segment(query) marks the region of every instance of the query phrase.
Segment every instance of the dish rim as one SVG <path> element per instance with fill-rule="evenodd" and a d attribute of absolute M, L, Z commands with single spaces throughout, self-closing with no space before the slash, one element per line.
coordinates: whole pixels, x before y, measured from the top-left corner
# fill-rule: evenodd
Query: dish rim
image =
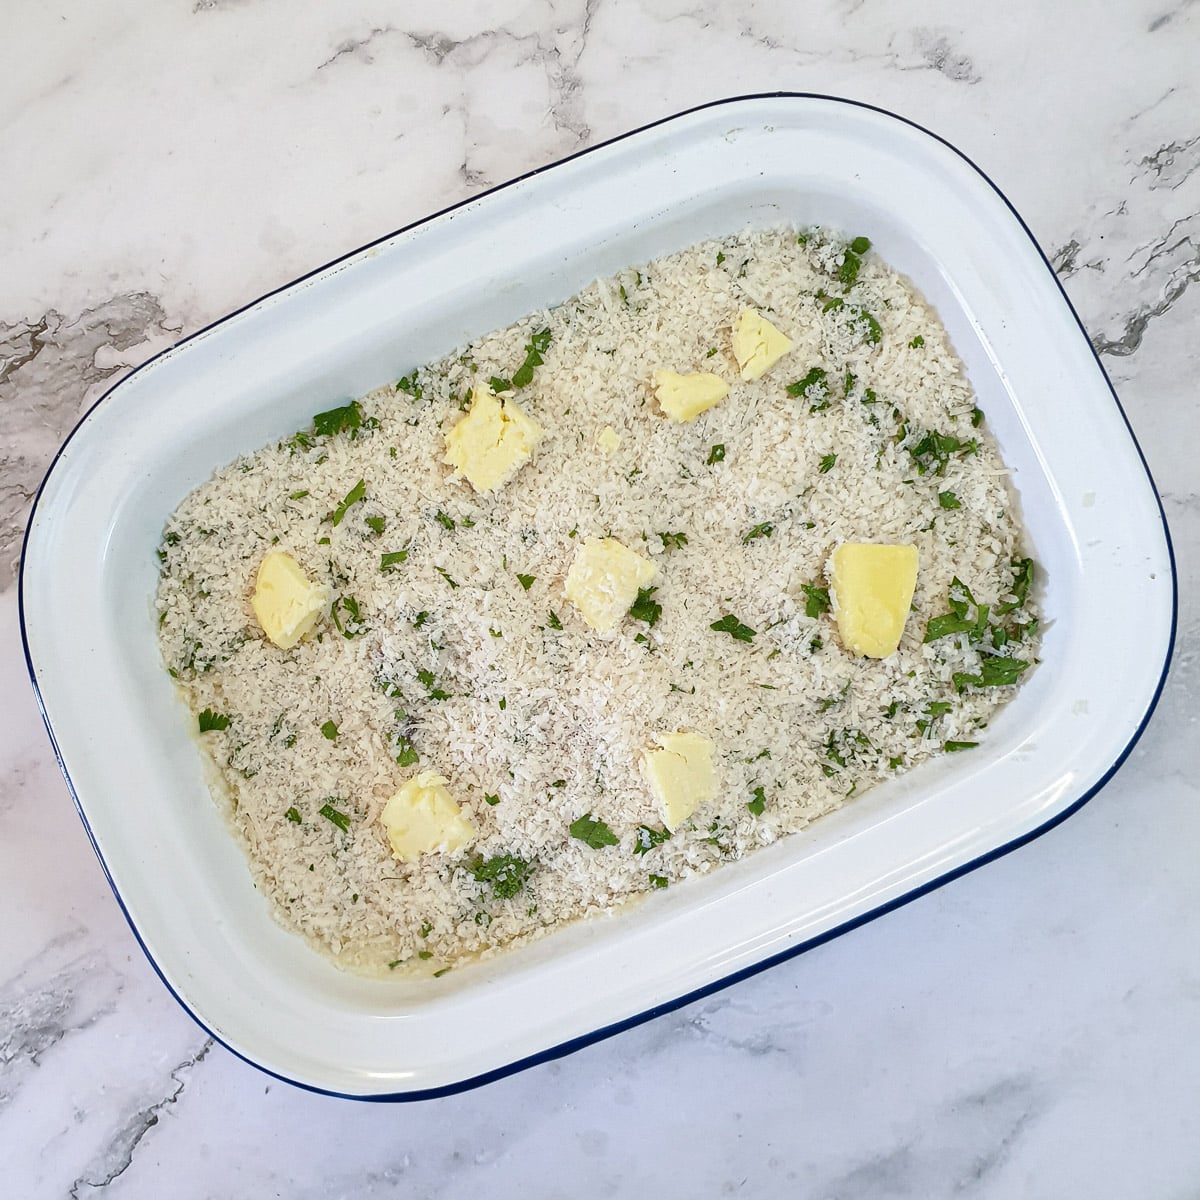
<path fill-rule="evenodd" d="M 144 956 L 171 996 L 209 1037 L 249 1065 L 278 1080 L 317 1094 L 369 1102 L 419 1101 L 458 1094 L 563 1056 L 687 1005 L 786 961 L 908 903 L 1036 839 L 1071 816 L 1109 783 L 1145 732 L 1161 698 L 1176 643 L 1178 620 L 1178 570 L 1168 522 L 1155 480 L 1121 401 L 1074 305 L 1032 231 L 1005 193 L 977 163 L 945 138 L 916 121 L 877 104 L 818 92 L 773 91 L 737 94 L 686 108 L 573 152 L 455 202 L 348 251 L 256 297 L 151 356 L 107 388 L 82 415 L 55 452 L 32 502 L 22 539 L 18 586 L 18 618 L 27 672 L 60 771 L 110 889 Z M 1152 491 L 1159 516 L 1170 574 L 1170 622 L 1159 678 L 1136 728 L 1095 783 L 1040 825 L 898 896 L 806 939 L 672 999 L 498 1067 L 437 1087 L 371 1094 L 338 1091 L 283 1074 L 231 1046 L 202 1019 L 172 985 L 143 940 L 106 863 L 66 765 L 47 712 L 32 659 L 26 625 L 25 596 L 26 553 L 34 519 L 47 484 L 64 452 L 91 415 L 133 376 L 179 348 L 266 301 L 380 245 L 453 212 L 562 165 L 696 113 L 740 103 L 783 99 L 813 100 L 874 112 L 924 134 L 955 154 L 997 196 L 1032 245 L 1087 344 Z"/>

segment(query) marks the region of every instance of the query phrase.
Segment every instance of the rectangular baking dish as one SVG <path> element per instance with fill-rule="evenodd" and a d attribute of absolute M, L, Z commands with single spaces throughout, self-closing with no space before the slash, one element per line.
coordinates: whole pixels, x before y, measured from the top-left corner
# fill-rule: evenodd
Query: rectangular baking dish
<path fill-rule="evenodd" d="M 1169 536 L 1152 481 L 1106 376 L 1044 256 L 1004 196 L 963 155 L 920 127 L 871 107 L 822 96 L 770 95 L 718 102 L 631 133 L 443 212 L 320 269 L 169 349 L 123 380 L 95 405 L 62 448 L 39 493 L 27 533 L 21 576 L 21 616 L 30 673 L 65 777 L 113 890 L 156 971 L 192 1016 L 234 1052 L 276 1076 L 307 1087 L 353 1097 L 418 1099 L 473 1085 L 599 1037 L 776 962 L 1021 843 L 1065 816 L 1101 787 L 1133 746 L 1157 700 L 1174 640 L 1175 582 Z M 307 424 L 314 412 L 346 402 L 487 331 L 568 297 L 595 278 L 717 235 L 777 224 L 826 225 L 869 236 L 886 262 L 909 276 L 937 310 L 965 364 L 1012 475 L 1044 584 L 1042 663 L 972 754 L 951 756 L 869 792 L 804 832 L 610 917 L 590 921 L 436 980 L 362 979 L 343 973 L 274 922 L 208 790 L 190 719 L 159 659 L 152 608 L 162 523 L 186 493 L 231 459 Z"/>

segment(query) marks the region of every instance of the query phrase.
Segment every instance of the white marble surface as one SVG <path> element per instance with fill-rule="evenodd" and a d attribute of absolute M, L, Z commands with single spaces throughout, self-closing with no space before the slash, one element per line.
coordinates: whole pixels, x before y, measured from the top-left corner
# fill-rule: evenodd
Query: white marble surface
<path fill-rule="evenodd" d="M 0 54 L 0 912 L 0 1193 L 15 1197 L 782 1195 L 834 1200 L 874 1197 L 1195 1197 L 1200 1183 L 1200 793 L 1196 783 L 1200 556 L 1197 377 L 1200 371 L 1200 3 L 1177 0 L 971 6 L 943 1 L 495 0 L 441 4 L 247 0 L 169 0 L 153 5 L 66 0 L 10 11 Z M 1082 812 L 1026 848 L 786 965 L 568 1057 L 458 1097 L 394 1108 L 327 1099 L 274 1082 L 208 1041 L 156 980 L 114 903 L 56 767 L 25 676 L 12 578 L 29 499 L 57 446 L 86 407 L 128 367 L 235 306 L 346 250 L 498 181 L 665 114 L 723 95 L 775 89 L 825 91 L 881 104 L 933 128 L 973 157 L 1006 191 L 1058 268 L 1107 366 L 1158 481 L 1175 537 L 1181 588 L 1179 649 L 1158 714 L 1123 770 Z"/>

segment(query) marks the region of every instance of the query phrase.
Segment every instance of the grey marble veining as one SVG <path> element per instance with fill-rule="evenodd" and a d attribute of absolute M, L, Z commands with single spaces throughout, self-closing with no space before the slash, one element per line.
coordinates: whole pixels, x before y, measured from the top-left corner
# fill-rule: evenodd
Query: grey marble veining
<path fill-rule="evenodd" d="M 0 1129 L 5 1195 L 37 1197 L 756 1195 L 841 1200 L 881 1197 L 1195 1197 L 1200 1186 L 1200 809 L 1195 750 L 1200 699 L 1200 404 L 1200 73 L 1200 5 L 1193 0 L 967 7 L 944 0 L 714 3 L 703 0 L 531 0 L 449 5 L 212 0 L 139 7 L 103 0 L 88 6 L 26 8 L 10 16 L 7 67 L 0 75 L 0 263 L 0 848 Z M 937 131 L 973 158 L 1011 198 L 1054 265 L 1104 361 L 1160 488 L 1177 547 L 1181 596 L 1178 652 L 1154 721 L 1116 778 L 1073 818 L 1025 848 L 785 965 L 582 1051 L 458 1097 L 401 1107 L 359 1105 L 304 1093 L 249 1068 L 190 1022 L 151 971 L 114 902 L 63 784 L 25 679 L 13 582 L 29 501 L 55 450 L 88 406 L 129 368 L 238 305 L 353 247 L 502 180 L 677 110 L 726 95 L 779 89 L 836 93 L 888 107 Z"/>

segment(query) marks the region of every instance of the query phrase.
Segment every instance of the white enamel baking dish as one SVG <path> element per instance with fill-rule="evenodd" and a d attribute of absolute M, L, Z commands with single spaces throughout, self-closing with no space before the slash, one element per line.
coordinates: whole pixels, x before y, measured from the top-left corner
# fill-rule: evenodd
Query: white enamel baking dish
<path fill-rule="evenodd" d="M 1175 584 L 1169 537 L 1152 482 L 1107 378 L 1042 253 L 1001 192 L 962 155 L 930 133 L 876 108 L 819 96 L 773 95 L 718 102 L 632 133 L 457 206 L 322 268 L 162 353 L 105 394 L 67 440 L 42 487 L 28 528 L 21 577 L 21 613 L 29 667 L 64 774 L 116 897 L 157 972 L 195 1020 L 247 1061 L 296 1084 L 353 1097 L 418 1098 L 466 1087 L 570 1049 L 767 966 L 1010 849 L 1063 818 L 1102 786 L 1132 748 L 1157 700 L 1174 638 Z M 909 275 L 942 315 L 1012 471 L 1037 560 L 1044 566 L 1045 659 L 971 755 L 955 755 L 870 792 L 801 834 L 612 917 L 573 926 L 530 946 L 430 981 L 366 980 L 342 973 L 274 922 L 207 789 L 192 723 L 159 660 L 151 603 L 163 520 L 186 493 L 233 457 L 308 424 L 313 413 L 344 402 L 531 310 L 565 299 L 592 279 L 713 236 L 773 223 L 822 224 L 869 236 L 885 260 Z"/>

